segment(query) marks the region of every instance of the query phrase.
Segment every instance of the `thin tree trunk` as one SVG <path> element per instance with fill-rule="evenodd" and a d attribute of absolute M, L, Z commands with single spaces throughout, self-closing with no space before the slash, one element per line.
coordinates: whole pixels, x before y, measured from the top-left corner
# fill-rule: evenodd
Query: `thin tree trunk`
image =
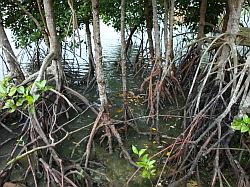
<path fill-rule="evenodd" d="M 168 0 L 164 0 L 164 42 L 165 54 L 165 58 L 167 58 L 167 54 L 168 42 L 168 29 L 169 15 L 168 17 L 169 9 L 169 2 Z"/>
<path fill-rule="evenodd" d="M 158 63 L 159 63 L 159 61 L 161 57 L 160 42 L 160 34 L 158 21 L 157 10 L 157 4 L 156 0 L 152 0 L 153 16 L 153 21 L 154 31 L 155 47 L 155 62 Z"/>
<path fill-rule="evenodd" d="M 99 92 L 99 96 L 101 104 L 101 110 L 106 110 L 108 107 L 108 102 L 106 93 L 106 89 L 103 72 L 102 65 L 102 50 L 100 34 L 100 27 L 99 8 L 99 0 L 91 0 L 92 2 L 93 23 L 94 36 L 95 52 L 96 71 L 97 83 Z"/>
<path fill-rule="evenodd" d="M 49 38 L 50 48 L 49 48 L 51 55 L 53 52 L 52 64 L 55 69 L 55 73 L 56 87 L 58 91 L 60 91 L 62 87 L 63 75 L 63 70 L 62 66 L 60 62 L 61 55 L 60 53 L 61 47 L 57 36 L 56 25 L 56 21 L 54 15 L 53 5 L 53 1 L 51 0 L 43 0 L 45 14 L 46 22 L 49 34 Z"/>
<path fill-rule="evenodd" d="M 121 62 L 122 76 L 122 80 L 123 98 L 123 102 L 124 114 L 125 126 L 127 122 L 127 120 L 128 105 L 127 96 L 127 82 L 126 65 L 126 50 L 125 33 L 125 0 L 121 0 Z"/>
<path fill-rule="evenodd" d="M 226 10 L 223 20 L 223 24 L 222 31 L 223 33 L 226 32 L 227 28 L 227 26 L 229 18 L 229 12 L 230 14 L 229 10 L 229 6 L 227 1 L 226 3 L 226 7 L 225 12 Z"/>
<path fill-rule="evenodd" d="M 235 47 L 230 47 L 227 45 L 225 45 L 222 49 L 221 55 L 218 61 L 218 65 L 219 69 L 218 71 L 217 78 L 219 80 L 223 80 L 224 78 L 224 73 L 225 65 L 227 61 L 227 59 L 230 54 L 230 48 L 231 48 L 233 53 L 235 53 L 235 59 L 237 58 L 237 54 L 235 44 L 236 36 L 239 31 L 240 13 L 241 13 L 242 5 L 244 0 L 228 0 L 229 16 L 229 18 L 227 24 L 227 33 L 229 33 L 228 37 L 226 38 L 228 43 L 232 46 L 234 46 Z M 237 65 L 238 61 L 233 61 L 235 68 Z M 219 81 L 221 87 L 221 81 Z M 236 67 L 235 69 L 235 71 L 237 71 Z"/>
<path fill-rule="evenodd" d="M 166 64 L 168 65 L 172 60 L 174 54 L 173 49 L 173 35 L 174 19 L 174 8 L 175 0 L 170 0 L 170 4 L 169 17 L 169 34 L 167 47 Z"/>
<path fill-rule="evenodd" d="M 52 60 L 57 60 L 59 59 L 60 51 L 60 46 L 58 40 L 56 29 L 56 25 L 55 24 L 56 22 L 54 16 L 53 5 L 53 1 L 49 0 L 43 0 L 45 14 L 47 29 L 48 27 L 49 36 L 50 48 L 50 52 L 52 51 L 54 54 L 54 59 Z"/>
<path fill-rule="evenodd" d="M 129 37 L 128 37 L 126 45 L 126 50 L 125 48 L 126 55 L 129 48 L 132 38 L 133 35 L 137 29 L 137 26 L 134 26 L 130 31 Z"/>
<path fill-rule="evenodd" d="M 25 78 L 24 79 L 24 75 L 18 62 L 17 61 L 16 57 L 12 48 L 9 41 L 5 31 L 4 28 L 2 21 L 2 19 L 0 16 L 0 47 L 2 47 L 5 55 L 7 64 L 10 71 L 13 76 L 16 77 L 17 83 L 21 83 Z"/>
<path fill-rule="evenodd" d="M 154 57 L 154 47 L 152 33 L 152 26 L 153 28 L 152 24 L 153 14 L 152 5 L 152 1 L 150 0 L 144 0 L 145 13 L 146 25 L 147 34 L 148 36 L 149 50 L 151 61 Z"/>
<path fill-rule="evenodd" d="M 198 39 L 203 38 L 205 35 L 204 31 L 205 25 L 205 20 L 207 5 L 207 0 L 201 0 L 200 7 L 200 15 L 199 22 L 198 35 Z"/>
<path fill-rule="evenodd" d="M 88 80 L 87 82 L 91 81 L 91 80 L 94 76 L 95 67 L 93 54 L 92 47 L 91 37 L 91 33 L 89 25 L 89 21 L 86 21 L 85 24 L 86 28 L 87 42 L 88 55 L 89 61 L 89 67 Z"/>
<path fill-rule="evenodd" d="M 111 120 L 109 114 L 108 107 L 108 103 L 105 84 L 102 67 L 102 50 L 100 36 L 100 30 L 99 9 L 99 0 L 91 0 L 92 4 L 93 23 L 94 35 L 95 52 L 96 68 L 96 74 L 99 93 L 99 97 L 101 102 L 101 109 L 99 114 L 96 120 L 91 132 L 90 137 L 87 144 L 86 153 L 85 167 L 87 167 L 91 149 L 91 146 L 95 132 L 101 120 L 105 128 L 105 133 L 104 137 L 107 136 L 108 140 L 109 148 L 109 152 L 112 153 L 112 136 L 114 136 L 118 142 L 119 145 L 122 150 L 122 151 L 126 158 L 129 162 L 135 165 L 130 156 L 124 147 L 123 143 L 119 134 Z"/>

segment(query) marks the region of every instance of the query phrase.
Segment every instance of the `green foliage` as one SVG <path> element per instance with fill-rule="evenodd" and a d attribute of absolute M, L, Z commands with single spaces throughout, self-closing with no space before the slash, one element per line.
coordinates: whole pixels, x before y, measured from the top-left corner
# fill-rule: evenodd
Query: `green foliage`
<path fill-rule="evenodd" d="M 120 27 L 121 9 L 120 10 L 121 1 L 113 0 L 100 0 L 100 11 L 101 17 L 104 23 L 105 23 L 112 26 L 116 31 L 120 31 Z M 125 1 L 125 3 L 126 9 L 125 7 L 126 12 L 125 21 L 126 28 L 127 30 L 134 27 L 135 26 L 139 26 L 143 23 L 145 19 L 144 14 L 143 0 L 129 0 Z"/>
<path fill-rule="evenodd" d="M 0 83 L 0 102 L 4 104 L 3 105 L 2 109 L 8 109 L 9 113 L 15 112 L 18 107 L 25 109 L 28 108 L 30 112 L 34 111 L 34 105 L 35 103 L 39 98 L 42 93 L 51 89 L 51 87 L 50 86 L 46 86 L 46 80 L 44 80 L 39 82 L 35 82 L 36 88 L 37 86 L 37 91 L 35 94 L 31 92 L 31 85 L 25 87 L 23 86 L 17 86 L 12 83 L 10 77 L 5 77 Z"/>
<path fill-rule="evenodd" d="M 245 114 L 242 118 L 238 118 L 234 119 L 231 125 L 231 127 L 232 129 L 240 131 L 242 133 L 248 132 L 250 136 L 250 117 L 247 117 L 249 116 Z"/>
<path fill-rule="evenodd" d="M 154 160 L 150 159 L 148 154 L 145 154 L 146 150 L 147 149 L 142 149 L 138 150 L 134 145 L 132 145 L 132 149 L 133 153 L 137 155 L 138 157 L 138 161 L 136 163 L 137 166 L 143 169 L 142 170 L 141 176 L 144 178 L 151 179 L 152 176 L 155 175 L 156 170 L 155 168 L 155 164 L 156 160 Z"/>
<path fill-rule="evenodd" d="M 2 17 L 3 21 L 5 27 L 11 29 L 15 37 L 15 43 L 17 47 L 24 47 L 33 43 L 33 42 L 37 42 L 43 39 L 42 32 L 45 32 L 45 26 L 40 14 L 38 6 L 37 1 L 29 0 L 21 0 L 23 1 L 15 0 L 5 0 L 0 2 L 0 16 Z M 53 4 L 54 15 L 56 22 L 56 27 L 59 39 L 59 41 L 64 41 L 65 37 L 71 36 L 73 31 L 72 26 L 72 20 L 70 23 L 72 12 L 68 4 L 68 1 L 54 1 Z M 84 22 L 92 20 L 91 5 L 91 1 L 79 0 L 75 0 L 73 6 L 75 11 L 77 15 L 77 21 L 79 29 L 83 28 L 82 25 Z M 37 20 L 40 25 L 42 30 L 39 30 L 35 23 L 24 11 L 21 6 L 31 13 L 33 17 Z M 42 10 L 44 5 L 41 2 Z"/>
<path fill-rule="evenodd" d="M 176 9 L 179 11 L 175 14 L 184 18 L 184 23 L 190 29 L 193 31 L 197 31 L 198 30 L 198 26 L 200 15 L 199 17 L 200 11 L 200 4 L 201 0 L 193 0 L 189 1 L 183 0 L 176 0 Z M 211 32 L 218 24 L 219 22 L 219 17 L 222 16 L 226 6 L 226 1 L 224 0 L 208 0 L 207 3 L 206 18 L 205 33 Z M 183 23 L 179 23 L 182 24 L 183 24 Z"/>

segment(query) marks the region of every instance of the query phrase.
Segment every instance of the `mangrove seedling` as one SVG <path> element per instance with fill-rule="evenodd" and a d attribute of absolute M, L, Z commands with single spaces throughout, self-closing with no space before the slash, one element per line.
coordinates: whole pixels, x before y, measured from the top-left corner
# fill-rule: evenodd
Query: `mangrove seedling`
<path fill-rule="evenodd" d="M 141 176 L 144 178 L 151 179 L 152 176 L 155 175 L 156 170 L 155 168 L 155 164 L 156 160 L 151 160 L 153 159 L 149 158 L 149 154 L 145 154 L 146 150 L 147 149 L 141 149 L 139 150 L 136 146 L 132 145 L 132 149 L 133 153 L 137 155 L 138 157 L 138 162 L 137 160 L 136 165 L 142 169 Z"/>
<path fill-rule="evenodd" d="M 233 121 L 231 125 L 231 128 L 235 130 L 239 130 L 242 133 L 248 132 L 250 136 L 250 119 L 247 114 L 244 114 L 243 117 L 239 118 L 235 118 Z"/>
<path fill-rule="evenodd" d="M 17 86 L 11 82 L 13 80 L 9 77 L 5 77 L 0 83 L 0 100 L 3 104 L 2 110 L 3 109 L 8 109 L 8 113 L 9 111 L 11 113 L 16 111 L 18 107 L 20 107 L 24 109 L 29 108 L 29 111 L 34 111 L 34 105 L 35 103 L 39 98 L 42 93 L 51 89 L 51 87 L 46 85 L 47 81 L 46 80 L 34 82 L 37 88 L 37 92 L 32 94 L 31 89 L 31 85 L 25 86 Z"/>

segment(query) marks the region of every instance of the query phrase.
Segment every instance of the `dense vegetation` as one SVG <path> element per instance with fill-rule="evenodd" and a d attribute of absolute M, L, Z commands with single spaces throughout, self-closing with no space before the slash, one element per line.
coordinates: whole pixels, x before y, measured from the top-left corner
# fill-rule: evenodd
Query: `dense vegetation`
<path fill-rule="evenodd" d="M 13 176 L 17 167 L 22 167 L 26 172 L 21 182 L 34 186 L 104 186 L 113 184 L 106 175 L 95 170 L 95 161 L 91 156 L 94 142 L 107 142 L 107 150 L 112 155 L 118 147 L 123 157 L 136 169 L 125 185 L 130 186 L 138 172 L 154 186 L 179 186 L 191 179 L 195 180 L 199 186 L 249 186 L 250 156 L 249 134 L 250 130 L 250 57 L 249 53 L 250 41 L 250 1 L 238 0 L 119 0 L 70 0 L 66 1 L 52 0 L 6 0 L 0 2 L 0 45 L 3 52 L 2 56 L 10 74 L 0 82 L 0 103 L 1 109 L 0 126 L 10 134 L 0 145 L 0 149 L 11 144 L 8 142 L 15 142 L 5 162 L 5 166 L 0 172 L 0 186 L 6 184 Z M 107 92 L 103 67 L 103 56 L 100 31 L 100 21 L 113 27 L 120 33 L 121 48 L 117 66 L 120 71 L 122 88 L 121 93 L 122 117 L 115 120 Z M 84 43 L 79 31 L 85 29 L 86 36 L 88 71 L 84 76 L 71 82 L 79 84 L 87 91 L 98 91 L 98 105 L 94 105 L 85 95 L 78 93 L 73 84 L 68 84 L 71 78 L 67 69 L 66 51 L 70 51 L 73 56 L 81 56 L 80 46 Z M 139 88 L 147 107 L 148 116 L 139 116 L 146 119 L 147 132 L 138 131 L 135 118 L 129 100 L 131 94 L 126 72 L 133 72 L 135 77 L 140 75 L 143 79 Z M 76 133 L 90 127 L 87 135 L 78 143 L 85 152 L 79 160 L 66 157 L 57 149 Z M 146 149 L 127 146 L 126 142 L 130 137 L 125 134 L 132 129 L 141 135 L 146 135 L 162 148 L 150 157 Z M 175 137 L 167 137 L 169 143 L 162 143 L 163 134 L 160 121 L 167 121 L 171 118 L 182 118 L 181 133 Z M 18 61 L 6 34 L 6 29 L 10 29 L 14 36 L 16 47 L 27 51 L 30 57 L 28 64 L 35 64 L 33 68 L 26 69 Z M 74 130 L 69 130 L 68 123 L 81 115 L 85 116 L 88 109 L 96 117 L 91 123 Z M 133 40 L 140 40 L 138 53 L 134 62 L 129 61 L 129 49 L 133 47 Z M 177 106 L 181 115 L 176 116 L 165 108 L 170 105 Z M 201 180 L 201 170 L 205 170 L 209 175 L 209 181 Z M 99 181 L 94 180 L 94 174 L 103 176 L 103 180 Z M 183 28 L 181 35 L 175 32 L 178 28 Z M 28 164 L 19 166 L 24 159 Z M 28 182 L 27 177 L 32 177 L 32 182 Z M 184 105 L 179 107 L 180 102 Z"/>

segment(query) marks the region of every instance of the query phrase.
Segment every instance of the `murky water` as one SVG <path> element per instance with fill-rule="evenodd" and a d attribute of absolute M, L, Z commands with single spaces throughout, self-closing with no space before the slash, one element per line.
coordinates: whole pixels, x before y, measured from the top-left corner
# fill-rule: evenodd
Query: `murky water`
<path fill-rule="evenodd" d="M 119 187 L 126 183 L 126 182 L 136 170 L 136 168 L 127 162 L 121 154 L 121 151 L 115 140 L 113 143 L 114 152 L 111 156 L 108 152 L 105 140 L 100 146 L 99 141 L 100 133 L 96 135 L 96 136 L 92 150 L 91 160 L 100 164 L 96 165 L 92 165 L 93 169 L 100 173 L 104 173 L 110 181 L 109 183 L 105 183 L 105 178 L 101 175 L 97 173 L 92 173 L 92 177 L 97 181 L 101 182 L 103 187 L 111 184 L 115 187 Z M 111 108 L 111 115 L 114 120 L 122 120 L 122 97 L 121 72 L 117 67 L 117 63 L 119 60 L 120 47 L 118 34 L 111 30 L 109 35 L 106 34 L 102 36 L 103 53 L 103 61 L 104 71 L 107 87 L 108 96 L 110 100 Z M 138 118 L 134 125 L 140 132 L 148 133 L 152 131 L 151 124 L 146 124 L 148 114 L 147 107 L 139 90 L 142 79 L 140 76 L 134 77 L 133 71 L 128 71 L 129 104 L 134 117 L 134 118 Z M 132 144 L 141 149 L 147 147 L 147 153 L 152 155 L 161 149 L 165 144 L 170 143 L 168 139 L 163 139 L 159 145 L 153 138 L 151 141 L 148 135 L 139 135 L 133 128 L 129 128 L 127 132 L 120 132 L 126 148 L 135 162 L 138 158 L 132 153 L 131 146 Z M 90 133 L 91 127 L 91 126 L 77 133 L 70 137 L 60 146 L 58 148 L 59 153 L 66 158 L 77 159 L 81 159 L 84 153 L 87 140 L 86 136 Z M 160 121 L 160 129 L 162 134 L 166 134 L 169 136 L 176 136 L 179 134 L 181 120 L 175 118 L 167 121 L 162 118 Z M 77 118 L 67 126 L 67 130 L 71 131 L 81 127 L 90 125 L 96 119 L 92 112 L 88 111 Z M 141 177 L 139 172 L 131 182 L 130 186 L 146 187 L 151 185 L 150 181 Z M 6 157 L 2 154 L 7 154 L 10 148 L 16 142 L 12 142 L 9 146 L 4 147 L 1 151 L 0 165 L 4 166 Z M 98 95 L 95 90 L 85 94 L 89 100 L 98 104 Z M 130 53 L 131 55 L 128 66 L 132 66 L 135 60 L 135 56 L 138 50 L 138 46 L 134 46 Z M 174 108 L 169 108 L 161 111 L 162 115 L 166 113 Z M 84 88 L 78 86 L 76 89 L 83 94 Z M 157 172 L 160 172 L 161 164 L 157 163 Z M 18 176 L 18 168 L 14 176 Z M 4 136 L 0 138 L 4 141 Z M 79 63 L 85 63 L 83 61 Z M 65 121 L 61 119 L 63 123 Z"/>
<path fill-rule="evenodd" d="M 103 167 L 96 167 L 95 169 L 100 172 L 104 172 L 111 182 L 113 186 L 118 187 L 125 183 L 131 176 L 135 172 L 136 168 L 130 164 L 121 155 L 121 150 L 114 139 L 114 154 L 110 155 L 107 149 L 106 140 L 100 146 L 98 138 L 101 136 L 100 131 L 96 136 L 95 142 L 92 150 L 91 159 L 92 160 L 103 165 Z M 104 62 L 104 69 L 108 95 L 111 105 L 111 115 L 114 120 L 122 120 L 122 96 L 121 73 L 117 67 L 117 62 L 119 58 L 119 45 L 111 47 L 113 52 L 110 57 L 105 55 Z M 130 108 L 133 114 L 134 118 L 142 118 L 137 120 L 135 125 L 141 132 L 150 133 L 151 129 L 151 123 L 147 124 L 147 114 L 148 116 L 147 106 L 144 102 L 144 100 L 139 91 L 140 85 L 143 80 L 139 77 L 134 77 L 133 71 L 128 71 L 129 102 Z M 137 160 L 136 156 L 132 154 L 131 146 L 134 145 L 140 149 L 147 148 L 147 152 L 152 155 L 161 149 L 165 145 L 171 141 L 163 138 L 161 143 L 158 145 L 154 139 L 150 140 L 149 136 L 145 135 L 140 135 L 130 127 L 127 133 L 121 132 L 122 137 L 125 146 L 135 161 Z M 72 156 L 75 159 L 80 159 L 84 153 L 87 139 L 79 145 L 77 143 L 90 133 L 90 128 L 86 128 L 86 129 L 76 134 L 60 148 L 61 152 L 68 157 Z M 161 133 L 170 136 L 177 136 L 180 131 L 180 119 L 174 119 L 166 121 L 164 119 L 160 119 L 160 125 Z M 91 112 L 89 112 L 78 118 L 68 126 L 70 131 L 89 124 L 93 122 L 95 118 Z M 141 177 L 139 172 L 129 186 L 147 187 L 152 185 L 150 181 Z M 86 95 L 89 100 L 97 102 L 98 96 L 95 90 Z M 105 181 L 100 174 L 94 174 L 94 178 Z M 161 111 L 162 115 L 166 113 L 174 108 L 169 108 Z M 130 61 L 133 63 L 135 54 L 134 56 L 132 53 Z M 160 172 L 161 166 L 160 163 L 157 167 L 157 171 Z M 132 51 L 136 52 L 137 48 L 135 47 Z"/>

